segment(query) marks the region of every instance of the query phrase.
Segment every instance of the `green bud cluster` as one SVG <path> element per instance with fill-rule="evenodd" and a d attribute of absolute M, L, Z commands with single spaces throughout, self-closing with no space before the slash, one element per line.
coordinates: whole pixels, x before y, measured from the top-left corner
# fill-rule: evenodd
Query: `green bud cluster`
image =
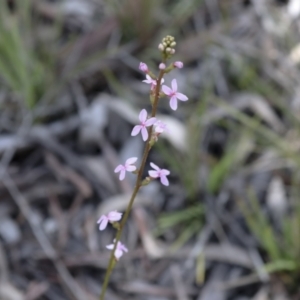
<path fill-rule="evenodd" d="M 162 53 L 164 59 L 169 59 L 174 53 L 175 55 L 175 49 L 174 49 L 176 45 L 175 39 L 173 36 L 167 35 L 167 36 L 163 38 L 161 43 L 158 46 L 158 48 Z"/>

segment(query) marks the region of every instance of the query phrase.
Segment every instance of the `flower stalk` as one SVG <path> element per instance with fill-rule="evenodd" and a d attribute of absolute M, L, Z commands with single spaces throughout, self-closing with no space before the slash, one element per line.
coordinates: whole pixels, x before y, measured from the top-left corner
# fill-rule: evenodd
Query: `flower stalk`
<path fill-rule="evenodd" d="M 131 135 L 135 136 L 141 133 L 142 139 L 146 142 L 141 162 L 138 168 L 134 165 L 138 158 L 134 157 L 127 159 L 124 165 L 116 166 L 115 173 L 119 173 L 119 179 L 122 180 L 126 177 L 126 172 L 131 172 L 137 175 L 135 185 L 127 207 L 124 214 L 114 211 L 100 217 L 98 221 L 100 230 L 104 230 L 109 222 L 117 231 L 113 243 L 105 247 L 111 251 L 112 249 L 99 300 L 104 300 L 105 295 L 111 274 L 118 260 L 120 259 L 124 252 L 128 252 L 126 246 L 121 243 L 120 239 L 125 225 L 129 216 L 137 194 L 140 188 L 148 184 L 158 177 L 163 185 L 168 186 L 169 184 L 167 177 L 171 172 L 166 169 L 162 169 L 153 163 L 149 163 L 153 169 L 149 171 L 149 177 L 142 178 L 149 152 L 154 144 L 157 142 L 160 134 L 167 130 L 166 125 L 161 121 L 156 119 L 158 103 L 160 98 L 166 96 L 170 98 L 170 106 L 172 110 L 177 110 L 177 100 L 186 101 L 189 99 L 183 94 L 177 92 L 177 83 L 176 79 L 172 79 L 172 89 L 165 85 L 161 86 L 164 82 L 163 76 L 175 68 L 183 68 L 183 62 L 176 62 L 166 69 L 166 62 L 175 52 L 174 46 L 177 44 L 172 36 L 166 36 L 158 47 L 162 54 L 162 60 L 159 66 L 159 73 L 157 77 L 150 71 L 145 63 L 140 62 L 139 69 L 146 74 L 146 80 L 142 81 L 150 85 L 150 102 L 152 106 L 151 114 L 148 118 L 146 109 L 142 109 L 139 115 L 140 124 L 135 126 L 132 131 Z"/>
<path fill-rule="evenodd" d="M 100 300 L 104 300 L 104 298 L 112 271 L 115 265 L 115 258 L 114 254 L 116 250 L 117 245 L 120 240 L 124 226 L 128 218 L 133 205 L 134 201 L 139 190 L 142 185 L 142 176 L 145 166 L 151 147 L 150 142 L 152 134 L 153 124 L 149 129 L 149 134 L 146 143 L 143 155 L 142 160 L 137 176 L 134 189 L 123 217 L 120 223 L 120 225 L 116 235 L 115 240 L 114 247 L 111 253 L 107 270 L 105 276 L 100 296 Z M 151 113 L 151 117 L 155 117 L 157 112 L 157 108 L 159 100 L 159 96 L 161 81 L 164 74 L 164 70 L 160 70 L 155 89 L 154 99 Z"/>

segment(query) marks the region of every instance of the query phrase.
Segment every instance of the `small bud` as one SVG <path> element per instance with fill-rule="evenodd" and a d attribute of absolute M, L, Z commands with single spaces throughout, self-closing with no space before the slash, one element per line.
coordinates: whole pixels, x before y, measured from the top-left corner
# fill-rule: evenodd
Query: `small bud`
<path fill-rule="evenodd" d="M 179 68 L 179 69 L 183 68 L 183 63 L 181 61 L 177 61 L 173 63 L 174 67 Z"/>
<path fill-rule="evenodd" d="M 160 43 L 158 47 L 158 48 L 160 51 L 164 51 L 164 47 L 163 44 Z"/>
<path fill-rule="evenodd" d="M 175 53 L 175 49 L 174 48 L 176 45 L 175 38 L 169 35 L 167 35 L 167 36 L 163 38 L 161 43 L 159 46 L 159 48 L 162 53 L 163 62 L 171 58 L 171 56 Z M 163 46 L 160 46 L 161 45 Z"/>
<path fill-rule="evenodd" d="M 146 64 L 142 62 L 140 62 L 139 67 L 140 70 L 145 73 L 148 73 L 149 71 L 147 64 Z"/>
<path fill-rule="evenodd" d="M 113 222 L 112 225 L 115 229 L 119 230 L 120 228 L 120 224 L 117 222 Z"/>
<path fill-rule="evenodd" d="M 142 181 L 141 185 L 144 186 L 148 185 L 152 180 L 152 178 L 151 177 L 147 177 Z"/>
<path fill-rule="evenodd" d="M 162 70 L 163 70 L 167 67 L 166 66 L 164 63 L 160 63 L 159 65 L 159 69 Z"/>

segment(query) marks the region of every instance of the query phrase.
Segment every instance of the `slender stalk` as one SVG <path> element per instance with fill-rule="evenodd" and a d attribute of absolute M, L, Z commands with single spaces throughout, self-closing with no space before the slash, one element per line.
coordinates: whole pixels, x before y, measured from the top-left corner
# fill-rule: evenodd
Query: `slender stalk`
<path fill-rule="evenodd" d="M 148 155 L 151 148 L 150 142 L 152 134 L 153 126 L 151 126 L 149 130 L 149 135 L 144 151 L 141 164 L 138 172 L 134 189 L 128 205 L 126 209 L 125 213 L 120 223 L 119 229 L 117 232 L 114 243 L 114 247 L 111 253 L 109 262 L 107 270 L 105 276 L 100 297 L 100 300 L 104 300 L 104 298 L 107 288 L 111 273 L 114 267 L 114 259 L 115 261 L 114 255 L 117 245 L 120 240 L 121 235 L 125 224 L 128 218 L 134 202 L 136 196 L 141 186 L 142 178 L 143 173 Z M 162 79 L 165 71 L 161 70 L 158 77 L 155 92 L 154 99 L 152 107 L 151 117 L 155 117 L 157 109 L 159 98 L 160 87 Z"/>

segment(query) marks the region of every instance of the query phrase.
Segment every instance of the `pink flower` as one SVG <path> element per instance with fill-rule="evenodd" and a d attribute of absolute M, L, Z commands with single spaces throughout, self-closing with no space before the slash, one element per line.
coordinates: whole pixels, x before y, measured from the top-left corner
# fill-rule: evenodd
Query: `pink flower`
<path fill-rule="evenodd" d="M 128 252 L 128 249 L 119 241 L 118 240 L 117 246 L 114 253 L 116 259 L 119 260 L 119 259 L 123 254 L 123 252 Z M 112 244 L 106 246 L 107 249 L 112 250 L 114 249 L 115 239 L 114 239 Z"/>
<path fill-rule="evenodd" d="M 124 165 L 121 165 L 121 164 L 116 167 L 114 171 L 116 173 L 120 172 L 119 179 L 120 180 L 122 181 L 125 177 L 126 171 L 131 172 L 135 171 L 137 169 L 136 166 L 132 166 L 137 160 L 136 156 L 131 158 L 127 159 Z"/>
<path fill-rule="evenodd" d="M 160 176 L 160 180 L 163 185 L 168 186 L 169 184 L 169 182 L 166 176 L 170 174 L 170 171 L 166 169 L 161 169 L 153 163 L 151 162 L 150 164 L 153 169 L 155 169 L 156 170 L 152 170 L 148 171 L 150 177 L 155 178 L 159 178 Z"/>
<path fill-rule="evenodd" d="M 163 133 L 165 130 L 168 131 L 167 126 L 166 124 L 159 120 L 158 119 L 154 125 L 155 127 L 155 132 L 161 134 L 159 133 Z"/>
<path fill-rule="evenodd" d="M 170 105 L 171 109 L 176 110 L 177 108 L 177 99 L 183 101 L 187 101 L 188 99 L 186 95 L 177 92 L 177 83 L 176 79 L 173 79 L 172 82 L 172 89 L 165 85 L 162 86 L 162 91 L 163 89 L 164 94 L 170 97 Z"/>
<path fill-rule="evenodd" d="M 107 226 L 108 222 L 115 222 L 120 220 L 123 214 L 116 211 L 111 211 L 106 215 L 102 215 L 97 222 L 97 224 L 101 224 L 99 226 L 99 230 L 101 231 L 105 229 Z"/>
<path fill-rule="evenodd" d="M 149 71 L 147 64 L 146 64 L 142 62 L 140 62 L 139 67 L 140 70 L 145 73 L 148 73 Z"/>
<path fill-rule="evenodd" d="M 183 63 L 181 61 L 177 61 L 173 63 L 174 67 L 179 68 L 179 69 L 183 68 Z"/>
<path fill-rule="evenodd" d="M 154 78 L 153 80 L 147 73 L 146 78 L 147 79 L 142 81 L 148 84 L 151 84 L 151 90 L 154 90 L 157 84 L 157 82 Z M 164 81 L 164 80 L 163 78 L 161 81 L 161 85 Z"/>
<path fill-rule="evenodd" d="M 144 108 L 140 113 L 139 115 L 140 125 L 136 125 L 133 129 L 131 133 L 131 136 L 136 136 L 141 130 L 142 137 L 145 142 L 148 138 L 148 131 L 146 127 L 151 126 L 156 122 L 156 118 L 153 117 L 147 120 L 147 112 Z"/>
<path fill-rule="evenodd" d="M 159 69 L 162 70 L 163 70 L 167 67 L 166 66 L 164 63 L 160 63 L 159 65 Z"/>

